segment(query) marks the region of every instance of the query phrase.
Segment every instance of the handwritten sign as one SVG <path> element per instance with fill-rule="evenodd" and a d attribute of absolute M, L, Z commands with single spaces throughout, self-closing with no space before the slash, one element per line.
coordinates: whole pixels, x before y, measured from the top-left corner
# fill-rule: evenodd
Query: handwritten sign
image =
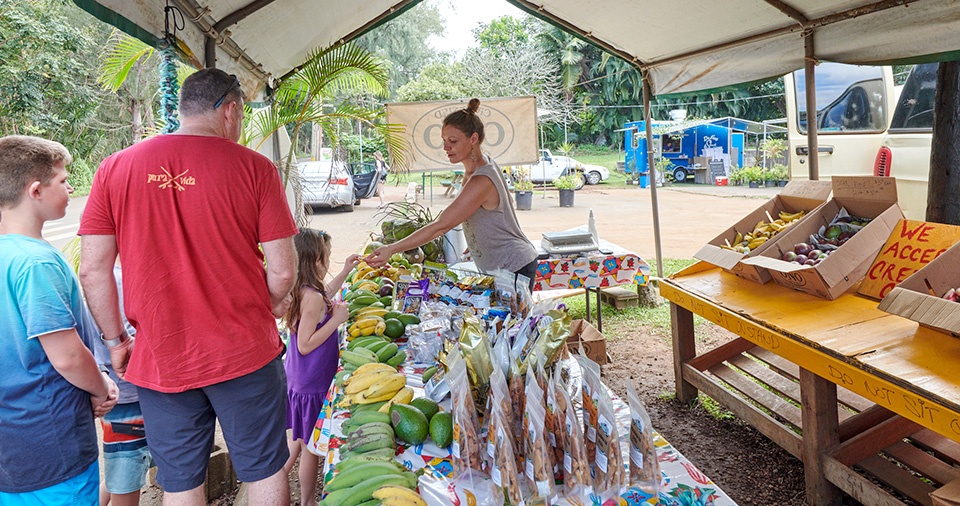
<path fill-rule="evenodd" d="M 858 291 L 859 294 L 876 299 L 881 299 L 893 288 L 960 240 L 960 227 L 936 223 L 903 219 L 899 221 L 866 275 Z"/>

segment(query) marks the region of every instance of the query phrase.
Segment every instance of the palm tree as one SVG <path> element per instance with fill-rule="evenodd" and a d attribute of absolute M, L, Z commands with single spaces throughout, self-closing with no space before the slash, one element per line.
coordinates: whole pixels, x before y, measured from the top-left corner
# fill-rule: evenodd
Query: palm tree
<path fill-rule="evenodd" d="M 155 49 L 142 41 L 115 29 L 112 33 L 101 54 L 102 62 L 98 70 L 97 81 L 106 90 L 117 93 L 131 117 L 131 143 L 136 143 L 149 135 L 155 128 L 152 105 L 157 86 L 149 86 L 146 76 L 149 62 L 154 60 Z M 132 72 L 134 76 L 133 82 L 127 86 L 124 86 Z M 121 88 L 125 88 L 121 94 Z"/>
<path fill-rule="evenodd" d="M 282 81 L 271 98 L 269 107 L 253 115 L 248 124 L 246 135 L 250 139 L 266 139 L 282 128 L 291 128 L 291 149 L 280 167 L 285 182 L 289 180 L 295 160 L 300 131 L 308 122 L 318 126 L 335 147 L 339 144 L 339 121 L 349 124 L 361 123 L 374 129 L 383 136 L 390 150 L 393 168 L 402 168 L 407 166 L 408 144 L 400 135 L 403 126 L 384 123 L 385 109 L 381 106 L 365 106 L 363 98 L 370 95 L 381 97 L 387 95 L 389 68 L 385 61 L 355 44 L 348 43 L 314 51 L 294 74 Z"/>

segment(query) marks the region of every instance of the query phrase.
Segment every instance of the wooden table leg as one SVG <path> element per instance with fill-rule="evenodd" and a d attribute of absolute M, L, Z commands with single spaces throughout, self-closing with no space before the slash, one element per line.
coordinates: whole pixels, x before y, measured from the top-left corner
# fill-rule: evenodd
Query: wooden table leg
<path fill-rule="evenodd" d="M 839 444 L 838 419 L 837 388 L 835 384 L 800 367 L 801 406 L 803 433 L 802 441 L 806 499 L 808 504 L 823 506 L 839 505 L 842 497 L 841 490 L 828 481 L 824 473 L 822 455 Z"/>
<path fill-rule="evenodd" d="M 696 401 L 698 396 L 698 389 L 683 379 L 683 364 L 692 359 L 696 356 L 696 351 L 693 321 L 693 313 L 686 309 L 673 303 L 670 304 L 673 341 L 673 348 L 676 391 L 677 398 L 683 403 L 689 405 Z"/>

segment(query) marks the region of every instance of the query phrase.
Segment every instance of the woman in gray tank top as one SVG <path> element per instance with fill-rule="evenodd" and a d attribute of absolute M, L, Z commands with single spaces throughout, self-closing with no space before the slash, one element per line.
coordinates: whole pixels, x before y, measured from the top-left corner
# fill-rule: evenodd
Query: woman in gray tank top
<path fill-rule="evenodd" d="M 532 290 L 537 263 L 537 252 L 520 228 L 501 170 L 492 159 L 481 152 L 480 146 L 484 139 L 484 126 L 477 114 L 480 102 L 475 98 L 470 100 L 467 108 L 453 112 L 444 119 L 442 129 L 444 150 L 452 164 L 462 163 L 464 167 L 464 185 L 455 200 L 432 222 L 400 241 L 378 248 L 365 259 L 370 266 L 377 267 L 384 265 L 393 254 L 416 248 L 442 235 L 462 223 L 470 252 L 478 268 L 485 272 L 501 269 L 527 276 Z"/>

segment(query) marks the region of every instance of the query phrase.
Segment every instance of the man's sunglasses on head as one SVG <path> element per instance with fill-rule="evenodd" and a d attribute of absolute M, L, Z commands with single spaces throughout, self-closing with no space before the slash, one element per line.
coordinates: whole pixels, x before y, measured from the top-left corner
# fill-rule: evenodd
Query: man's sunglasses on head
<path fill-rule="evenodd" d="M 240 82 L 236 75 L 230 75 L 233 79 L 230 85 L 220 98 L 216 102 L 214 105 L 214 109 L 219 108 L 222 104 L 231 91 L 235 89 L 240 87 Z"/>

